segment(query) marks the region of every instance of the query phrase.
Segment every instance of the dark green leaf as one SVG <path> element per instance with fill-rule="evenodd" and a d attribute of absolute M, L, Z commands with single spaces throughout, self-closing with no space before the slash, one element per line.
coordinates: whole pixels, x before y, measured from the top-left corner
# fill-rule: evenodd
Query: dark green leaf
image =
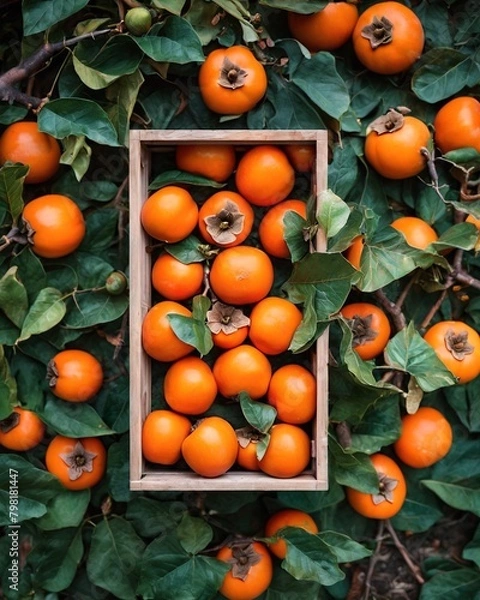
<path fill-rule="evenodd" d="M 392 398 L 386 398 L 380 400 L 367 412 L 359 425 L 353 429 L 352 436 L 352 451 L 365 453 L 370 455 L 393 443 L 400 436 L 401 426 L 400 411 L 398 402 L 392 401 Z"/>
<path fill-rule="evenodd" d="M 31 336 L 43 333 L 49 330 L 59 323 L 63 318 L 66 312 L 66 305 L 62 293 L 54 288 L 48 287 L 41 290 L 31 306 L 23 321 L 21 332 L 19 337 L 16 343 L 26 340 Z"/>
<path fill-rule="evenodd" d="M 138 533 L 143 537 L 149 538 L 160 537 L 176 529 L 184 514 L 187 510 L 186 506 L 183 502 L 177 501 L 161 501 L 151 498 L 135 495 L 128 504 L 126 511 L 126 518 L 131 521 Z"/>
<path fill-rule="evenodd" d="M 109 492 L 115 502 L 128 502 L 133 497 L 133 493 L 129 488 L 129 449 L 128 436 L 122 436 L 119 440 L 111 444 L 108 449 L 107 472 L 107 480 Z"/>
<path fill-rule="evenodd" d="M 473 537 L 469 543 L 464 547 L 463 551 L 462 556 L 465 560 L 469 560 L 475 563 L 480 568 L 480 527 L 477 526 Z"/>
<path fill-rule="evenodd" d="M 113 296 L 105 292 L 89 292 L 76 294 L 74 300 L 70 299 L 68 305 L 68 311 L 63 322 L 66 327 L 76 329 L 81 329 L 116 320 L 124 314 L 128 307 L 128 295 Z"/>
<path fill-rule="evenodd" d="M 29 167 L 24 165 L 7 163 L 0 168 L 0 207 L 2 202 L 8 210 L 12 220 L 13 225 L 17 224 L 19 218 L 22 213 L 24 205 L 23 196 L 23 188 L 25 176 L 28 174 Z"/>
<path fill-rule="evenodd" d="M 322 10 L 327 4 L 327 0 L 298 0 L 300 1 L 292 0 L 260 0 L 260 4 L 263 5 L 278 9 L 291 11 L 303 14 L 310 14 Z"/>
<path fill-rule="evenodd" d="M 0 344 L 0 420 L 7 418 L 12 412 L 14 407 L 17 403 L 17 384 L 15 378 L 12 376 L 9 363 L 6 358 L 3 346 Z"/>
<path fill-rule="evenodd" d="M 185 4 L 186 0 L 169 0 L 165 1 L 159 0 L 153 0 L 152 5 L 160 9 L 165 9 L 169 12 L 178 15 L 180 15 Z"/>
<path fill-rule="evenodd" d="M 191 554 L 197 554 L 206 548 L 213 538 L 213 531 L 209 524 L 204 519 L 199 517 L 195 517 L 185 513 L 176 530 L 180 542 L 185 551 Z"/>
<path fill-rule="evenodd" d="M 192 313 L 192 317 L 170 313 L 167 317 L 177 337 L 184 342 L 192 346 L 199 352 L 201 356 L 208 354 L 213 347 L 213 342 L 211 333 L 206 323 L 206 313 L 210 306 L 210 300 L 203 296 L 195 296 L 193 302 Z"/>
<path fill-rule="evenodd" d="M 149 190 L 153 191 L 169 185 L 186 185 L 201 186 L 217 188 L 221 188 L 225 186 L 225 184 L 214 181 L 205 177 L 178 170 L 167 170 L 155 177 L 149 185 Z"/>
<path fill-rule="evenodd" d="M 82 522 L 91 498 L 90 490 L 83 490 L 71 491 L 65 489 L 55 495 L 47 504 L 48 512 L 34 522 L 44 531 L 56 530 L 65 528 L 78 527 Z"/>
<path fill-rule="evenodd" d="M 201 262 L 205 260 L 204 255 L 200 252 L 199 247 L 201 243 L 197 237 L 190 235 L 179 243 L 173 244 L 168 244 L 164 250 L 185 264 L 196 262 Z"/>
<path fill-rule="evenodd" d="M 451 507 L 461 510 L 471 512 L 480 517 L 480 489 L 467 487 L 458 484 L 448 483 L 430 480 L 424 480 L 422 484 L 435 493 L 442 500 Z"/>
<path fill-rule="evenodd" d="M 62 4 L 54 6 L 52 3 L 38 0 L 24 0 L 22 4 L 22 9 L 24 29 L 24 35 L 29 36 L 44 31 L 53 25 L 66 18 L 76 13 L 86 6 L 89 0 L 62 0 Z"/>
<path fill-rule="evenodd" d="M 87 570 L 89 577 L 94 584 L 107 590 L 116 597 L 122 600 L 134 600 L 136 596 L 135 590 L 137 585 L 139 568 L 142 563 L 142 558 L 145 547 L 144 543 L 134 530 L 131 524 L 123 518 L 115 517 L 111 519 L 105 519 L 95 527 L 87 562 Z"/>
<path fill-rule="evenodd" d="M 480 574 L 477 570 L 466 568 L 459 568 L 455 570 L 442 572 L 437 574 L 423 585 L 419 600 L 464 600 L 468 598 L 472 600 L 479 600 L 480 578 Z"/>
<path fill-rule="evenodd" d="M 0 280 L 0 308 L 5 314 L 17 327 L 21 328 L 23 322 L 28 311 L 28 301 L 26 289 L 18 277 L 18 267 L 13 266 L 6 272 Z"/>
<path fill-rule="evenodd" d="M 359 560 L 369 556 L 373 553 L 364 546 L 345 535 L 332 531 L 323 531 L 317 535 L 330 549 L 335 555 L 339 563 L 345 563 Z"/>
<path fill-rule="evenodd" d="M 245 392 L 241 392 L 239 396 L 242 411 L 248 423 L 257 430 L 263 433 L 268 433 L 276 418 L 277 413 L 274 407 L 264 403 L 252 400 L 248 396 Z"/>
<path fill-rule="evenodd" d="M 351 454 L 344 451 L 338 443 L 330 439 L 329 448 L 333 459 L 332 464 L 334 476 L 338 484 L 354 488 L 365 493 L 373 493 L 378 492 L 378 487 L 379 483 L 377 474 L 368 455 L 360 453 Z"/>
<path fill-rule="evenodd" d="M 105 424 L 92 406 L 87 403 L 73 403 L 64 401 L 50 396 L 47 400 L 44 407 L 40 413 L 41 418 L 58 433 L 70 437 L 78 437 L 99 436 L 113 433 Z"/>
<path fill-rule="evenodd" d="M 39 114 L 38 119 L 39 129 L 61 139 L 71 135 L 82 136 L 100 144 L 111 146 L 119 146 L 118 137 L 116 131 L 104 110 L 96 103 L 90 100 L 78 98 L 61 98 L 49 101 Z"/>

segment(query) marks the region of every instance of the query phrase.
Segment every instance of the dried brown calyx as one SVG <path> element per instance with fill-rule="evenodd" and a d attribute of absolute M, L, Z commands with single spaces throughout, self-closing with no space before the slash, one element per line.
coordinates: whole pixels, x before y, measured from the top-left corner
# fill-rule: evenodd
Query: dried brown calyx
<path fill-rule="evenodd" d="M 391 43 L 393 39 L 393 24 L 389 19 L 384 16 L 380 17 L 374 16 L 371 23 L 363 28 L 361 32 L 362 37 L 368 39 L 372 49 L 375 49 L 382 45 Z"/>
<path fill-rule="evenodd" d="M 396 131 L 402 128 L 404 124 L 404 117 L 411 111 L 406 107 L 399 107 L 395 108 L 390 108 L 386 114 L 379 117 L 369 124 L 366 132 L 374 131 L 379 135 Z"/>
<path fill-rule="evenodd" d="M 59 374 L 55 361 L 52 358 L 47 364 L 46 379 L 47 377 L 49 387 L 54 387 L 56 384 Z"/>
<path fill-rule="evenodd" d="M 394 499 L 393 493 L 396 488 L 398 484 L 398 480 L 390 477 L 382 473 L 379 473 L 379 492 L 372 495 L 372 502 L 376 505 L 386 502 L 393 503 Z"/>
<path fill-rule="evenodd" d="M 78 439 L 72 451 L 60 454 L 60 457 L 69 468 L 68 475 L 70 480 L 73 481 L 79 479 L 84 472 L 92 472 L 93 468 L 93 461 L 97 454 L 86 450 L 80 441 Z"/>
<path fill-rule="evenodd" d="M 474 353 L 474 348 L 468 341 L 468 331 L 454 332 L 451 328 L 446 332 L 444 340 L 446 348 L 456 360 L 462 361 L 468 355 Z"/>
<path fill-rule="evenodd" d="M 225 57 L 221 68 L 218 83 L 223 87 L 231 89 L 236 89 L 244 86 L 248 74 L 247 72 L 239 66 L 235 64 L 227 57 Z"/>
<path fill-rule="evenodd" d="M 14 411 L 9 416 L 4 419 L 0 421 L 0 431 L 3 433 L 7 433 L 15 428 L 19 423 L 20 419 L 20 415 Z"/>
<path fill-rule="evenodd" d="M 257 443 L 262 440 L 266 435 L 250 426 L 246 426 L 235 430 L 239 446 L 245 448 L 251 443 Z"/>
<path fill-rule="evenodd" d="M 233 577 L 240 579 L 244 581 L 248 575 L 251 568 L 261 560 L 261 555 L 256 551 L 252 542 L 250 540 L 242 543 L 234 542 L 232 545 L 232 557 L 226 561 L 232 565 L 231 573 Z"/>
<path fill-rule="evenodd" d="M 238 235 L 243 232 L 245 220 L 245 215 L 239 209 L 238 205 L 232 201 L 228 201 L 222 209 L 216 214 L 205 217 L 204 221 L 207 231 L 215 242 L 220 245 L 224 245 L 232 243 L 236 241 Z"/>
<path fill-rule="evenodd" d="M 229 335 L 241 328 L 250 325 L 250 319 L 243 313 L 241 309 L 216 301 L 213 304 L 211 309 L 206 313 L 207 321 L 207 325 L 212 333 L 215 334 L 222 332 L 227 335 Z"/>
<path fill-rule="evenodd" d="M 372 328 L 372 323 L 373 315 L 364 316 L 354 315 L 352 319 L 347 320 L 348 325 L 351 330 L 353 335 L 353 339 L 352 343 L 354 347 L 362 345 L 377 338 L 378 332 Z"/>

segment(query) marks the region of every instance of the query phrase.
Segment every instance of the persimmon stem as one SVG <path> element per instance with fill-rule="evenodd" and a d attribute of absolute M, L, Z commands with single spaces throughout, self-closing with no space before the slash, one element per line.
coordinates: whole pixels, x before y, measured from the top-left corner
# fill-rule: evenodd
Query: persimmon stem
<path fill-rule="evenodd" d="M 412 559 L 406 548 L 400 540 L 396 532 L 389 519 L 385 520 L 385 524 L 392 539 L 396 547 L 402 556 L 406 564 L 409 568 L 417 581 L 420 585 L 424 585 L 425 581 L 422 575 L 420 568 Z"/>
<path fill-rule="evenodd" d="M 364 586 L 363 600 L 370 600 L 371 583 L 376 564 L 379 560 L 381 550 L 384 538 L 385 521 L 381 520 L 378 527 L 377 534 L 375 539 L 376 543 L 374 552 L 370 559 Z"/>

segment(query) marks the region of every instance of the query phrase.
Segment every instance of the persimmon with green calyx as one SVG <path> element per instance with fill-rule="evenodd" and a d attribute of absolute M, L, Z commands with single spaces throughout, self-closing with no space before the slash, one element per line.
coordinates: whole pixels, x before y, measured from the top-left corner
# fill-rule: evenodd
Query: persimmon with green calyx
<path fill-rule="evenodd" d="M 425 35 L 422 23 L 413 10 L 403 4 L 393 1 L 375 3 L 362 12 L 356 23 L 352 36 L 354 51 L 360 62 L 369 70 L 382 75 L 391 75 L 400 73 L 410 68 L 421 56 L 425 41 Z"/>
<path fill-rule="evenodd" d="M 36 413 L 20 406 L 16 406 L 8 417 L 0 421 L 0 445 L 10 450 L 19 451 L 25 451 L 30 450 L 39 445 L 44 436 L 46 428 L 43 422 Z"/>
<path fill-rule="evenodd" d="M 102 366 L 99 360 L 91 353 L 80 349 L 67 349 L 57 353 L 49 362 L 47 366 L 47 375 L 50 391 L 63 400 L 76 403 L 81 402 L 85 402 L 93 398 L 100 390 L 103 384 L 104 375 Z"/>
<path fill-rule="evenodd" d="M 210 52 L 200 67 L 198 82 L 201 96 L 207 107 L 212 111 L 222 115 L 235 114 L 242 114 L 251 110 L 262 99 L 266 92 L 268 83 L 265 69 L 249 48 L 239 45 L 235 45 L 227 48 L 219 48 Z"/>
<path fill-rule="evenodd" d="M 216 554 L 216 558 L 232 566 L 226 574 L 219 589 L 220 594 L 228 600 L 255 600 L 267 590 L 273 580 L 273 562 L 268 549 L 264 543 L 251 540 L 236 540 L 222 547 Z"/>
<path fill-rule="evenodd" d="M 70 490 L 82 490 L 91 488 L 99 483 L 105 475 L 107 454 L 106 449 L 102 441 L 96 437 L 74 438 L 58 435 L 50 441 L 45 454 L 45 464 L 48 471 L 53 475 L 57 477 L 64 487 Z"/>
<path fill-rule="evenodd" d="M 4 165 L 8 161 L 14 163 L 21 163 L 28 166 L 29 170 L 25 178 L 25 184 L 37 184 L 45 182 L 52 178 L 57 172 L 60 165 L 61 149 L 57 140 L 49 134 L 39 130 L 36 122 L 20 121 L 10 125 L 5 129 L 0 137 L 0 165 Z"/>
<path fill-rule="evenodd" d="M 431 142 L 431 134 L 426 124 L 418 118 L 408 115 L 409 110 L 402 109 L 391 109 L 384 115 L 374 120 L 367 129 L 364 150 L 367 161 L 379 174 L 387 178 L 396 180 L 409 178 L 419 174 L 426 167 L 427 161 L 428 148 Z"/>
<path fill-rule="evenodd" d="M 82 212 L 76 203 L 68 197 L 60 194 L 48 194 L 36 198 L 26 203 L 22 213 L 22 218 L 26 227 L 28 240 L 32 245 L 33 252 L 42 258 L 60 258 L 72 253 L 79 247 L 83 240 L 86 232 L 86 225 Z"/>
<path fill-rule="evenodd" d="M 424 339 L 434 350 L 438 357 L 456 378 L 459 384 L 468 383 L 477 377 L 480 373 L 480 337 L 477 331 L 462 321 L 446 320 L 448 321 L 440 321 L 431 326 L 424 335 Z"/>
<path fill-rule="evenodd" d="M 370 456 L 371 463 L 378 475 L 379 489 L 378 493 L 366 493 L 350 487 L 346 487 L 346 496 L 348 501 L 354 510 L 363 516 L 368 518 L 381 520 L 390 518 L 394 516 L 400 511 L 404 504 L 407 493 L 407 487 L 405 478 L 402 471 L 395 461 L 385 454 L 379 453 Z"/>
<path fill-rule="evenodd" d="M 120 295 L 127 289 L 128 285 L 128 280 L 124 272 L 118 271 L 113 271 L 107 278 L 105 282 L 105 288 L 108 293 L 113 296 Z"/>
<path fill-rule="evenodd" d="M 451 425 L 442 413 L 434 407 L 421 406 L 415 413 L 402 416 L 402 423 L 400 437 L 394 442 L 393 447 L 396 454 L 405 464 L 413 468 L 425 468 L 433 465 L 446 456 L 452 447 L 453 441 L 453 431 Z"/>

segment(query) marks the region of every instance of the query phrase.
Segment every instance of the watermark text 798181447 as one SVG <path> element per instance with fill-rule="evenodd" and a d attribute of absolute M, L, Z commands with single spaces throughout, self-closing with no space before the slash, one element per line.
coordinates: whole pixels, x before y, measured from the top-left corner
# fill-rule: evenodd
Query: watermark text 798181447
<path fill-rule="evenodd" d="M 20 548 L 19 542 L 20 534 L 19 513 L 18 509 L 19 505 L 19 490 L 18 471 L 10 467 L 9 472 L 8 506 L 10 525 L 9 523 L 7 535 L 9 539 L 9 552 L 10 564 L 8 568 L 8 580 L 10 589 L 18 591 L 19 578 Z"/>

